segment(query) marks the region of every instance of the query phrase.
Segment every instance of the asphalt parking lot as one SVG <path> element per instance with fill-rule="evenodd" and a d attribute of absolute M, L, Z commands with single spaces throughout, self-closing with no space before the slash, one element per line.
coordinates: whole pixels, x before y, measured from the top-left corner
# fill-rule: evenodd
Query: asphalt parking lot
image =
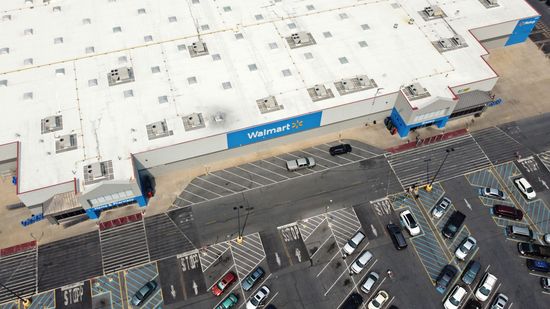
<path fill-rule="evenodd" d="M 380 150 L 369 145 L 356 141 L 343 141 L 324 144 L 290 153 L 285 153 L 280 155 L 214 172 L 195 178 L 191 182 L 174 201 L 174 207 L 182 207 L 213 200 L 245 191 L 275 184 L 292 179 L 333 168 L 351 164 L 382 154 Z M 309 169 L 304 169 L 290 173 L 286 170 L 286 160 L 295 160 L 300 157 L 314 157 L 317 166 Z M 354 150 L 344 156 L 331 156 L 328 151 L 330 147 L 341 143 L 350 143 Z"/>

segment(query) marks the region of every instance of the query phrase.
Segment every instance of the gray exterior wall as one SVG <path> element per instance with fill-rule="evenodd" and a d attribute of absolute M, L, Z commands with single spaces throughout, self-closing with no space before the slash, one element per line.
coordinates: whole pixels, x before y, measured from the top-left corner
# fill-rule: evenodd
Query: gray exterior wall
<path fill-rule="evenodd" d="M 18 194 L 19 199 L 28 207 L 34 205 L 41 204 L 51 198 L 56 194 L 74 191 L 74 181 L 67 182 L 44 188 L 38 189 L 33 191 L 29 191 Z"/>
<path fill-rule="evenodd" d="M 78 201 L 84 209 L 92 208 L 91 204 L 87 201 L 99 197 L 125 191 L 130 190 L 134 193 L 134 196 L 142 195 L 139 185 L 134 181 L 106 181 L 98 184 L 97 186 L 87 190 L 82 194 L 77 197 Z M 123 198 L 119 200 L 126 199 Z"/>
<path fill-rule="evenodd" d="M 480 42 L 484 48 L 488 50 L 491 49 L 497 48 L 504 47 L 509 38 L 509 34 L 505 36 L 499 37 L 487 40 L 481 41 Z"/>
<path fill-rule="evenodd" d="M 413 113 L 412 107 L 405 96 L 402 91 L 399 91 L 396 100 L 395 104 L 395 108 L 403 119 L 406 121 L 411 117 L 412 111 Z"/>
<path fill-rule="evenodd" d="M 17 143 L 15 142 L 13 143 L 12 143 L 0 145 L 0 162 L 5 161 L 10 161 L 16 159 L 17 159 Z"/>
<path fill-rule="evenodd" d="M 371 98 L 323 110 L 321 125 L 322 126 L 329 124 L 346 121 L 351 118 L 364 115 L 375 114 L 392 109 L 400 92 L 395 92 L 389 94 L 381 95 Z M 384 119 L 376 119 L 380 121 Z"/>
<path fill-rule="evenodd" d="M 447 109 L 446 113 L 436 117 L 438 118 L 450 115 L 454 109 L 456 105 L 456 101 L 440 98 L 434 98 L 435 101 L 429 105 L 421 109 L 413 110 L 410 114 L 408 119 L 404 120 L 409 124 L 417 123 L 419 121 L 415 121 L 415 117 L 428 113 L 438 111 L 443 109 Z"/>
<path fill-rule="evenodd" d="M 518 20 L 514 20 L 506 22 L 497 24 L 471 30 L 471 33 L 475 36 L 478 41 L 486 40 L 511 34 L 517 24 Z"/>
<path fill-rule="evenodd" d="M 269 148 L 305 140 L 316 137 L 320 135 L 328 134 L 351 128 L 373 123 L 373 121 L 381 121 L 391 113 L 391 108 L 375 114 L 359 117 L 349 120 L 332 124 L 309 130 L 261 142 L 206 155 L 176 162 L 147 169 L 147 172 L 154 176 L 159 176 L 178 169 L 191 168 L 204 165 L 205 174 L 209 164 L 217 161 L 240 157 L 240 156 L 256 152 L 260 153 Z"/>
<path fill-rule="evenodd" d="M 170 163 L 219 151 L 227 149 L 227 139 L 225 134 L 221 134 L 188 142 L 177 144 L 140 153 L 134 154 L 135 165 L 137 170 L 141 170 Z"/>

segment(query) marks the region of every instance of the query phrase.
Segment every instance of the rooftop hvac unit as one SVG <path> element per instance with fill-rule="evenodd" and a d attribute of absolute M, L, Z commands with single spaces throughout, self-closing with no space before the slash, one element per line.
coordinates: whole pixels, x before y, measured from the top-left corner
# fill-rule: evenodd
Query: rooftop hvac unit
<path fill-rule="evenodd" d="M 343 88 L 348 91 L 351 90 L 353 90 L 355 87 L 354 83 L 352 79 L 342 79 L 341 83 L 342 83 Z"/>
<path fill-rule="evenodd" d="M 55 142 L 56 152 L 57 153 L 74 149 L 78 148 L 77 147 L 77 139 L 76 134 L 72 134 L 70 135 L 66 135 L 58 137 Z"/>
<path fill-rule="evenodd" d="M 458 46 L 462 46 L 464 42 L 462 37 L 458 36 L 455 36 L 451 38 L 451 40 L 454 44 Z"/>
<path fill-rule="evenodd" d="M 315 94 L 320 97 L 328 96 L 326 95 L 328 94 L 325 86 L 323 85 L 315 85 L 314 88 Z"/>
<path fill-rule="evenodd" d="M 293 40 L 296 45 L 310 43 L 310 38 L 308 33 L 306 32 L 299 32 L 291 35 L 292 40 Z"/>
<path fill-rule="evenodd" d="M 200 41 L 192 43 L 192 49 L 197 53 L 202 53 L 206 51 L 206 48 L 205 43 L 199 40 Z"/>
<path fill-rule="evenodd" d="M 95 179 L 104 178 L 106 173 L 105 166 L 101 163 L 97 162 L 89 165 L 87 165 L 85 169 L 88 174 L 95 180 Z"/>
<path fill-rule="evenodd" d="M 498 5 L 498 0 L 485 0 L 491 5 Z"/>
<path fill-rule="evenodd" d="M 156 136 L 165 135 L 168 129 L 166 123 L 163 121 L 159 121 L 161 122 L 158 122 L 151 124 L 151 132 Z"/>
<path fill-rule="evenodd" d="M 412 96 L 419 96 L 423 95 L 427 93 L 427 90 L 424 88 L 418 83 L 414 83 L 406 87 Z"/>
<path fill-rule="evenodd" d="M 109 84 L 110 86 L 134 81 L 133 69 L 130 67 L 122 67 L 120 68 L 114 69 L 109 72 L 108 76 Z"/>
<path fill-rule="evenodd" d="M 432 7 L 426 7 L 424 10 L 424 11 L 429 17 L 433 17 L 434 15 L 434 11 Z"/>
<path fill-rule="evenodd" d="M 362 76 L 358 76 L 357 79 L 361 87 L 366 87 L 370 85 L 370 79 L 365 75 L 360 75 Z"/>
<path fill-rule="evenodd" d="M 199 127 L 203 125 L 202 117 L 199 116 L 199 114 L 195 113 L 192 114 L 185 117 L 188 124 L 192 127 Z"/>
<path fill-rule="evenodd" d="M 270 96 L 270 97 L 265 98 L 262 100 L 264 105 L 267 109 L 272 109 L 277 108 L 277 103 L 274 96 Z"/>
<path fill-rule="evenodd" d="M 449 42 L 450 41 L 448 41 L 444 39 L 438 41 L 439 46 L 445 49 L 451 48 L 451 46 Z"/>

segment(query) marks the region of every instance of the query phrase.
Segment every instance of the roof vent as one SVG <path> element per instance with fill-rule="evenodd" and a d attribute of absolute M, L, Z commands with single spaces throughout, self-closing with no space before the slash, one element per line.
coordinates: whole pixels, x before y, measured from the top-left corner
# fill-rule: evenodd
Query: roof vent
<path fill-rule="evenodd" d="M 41 121 L 41 133 L 43 134 L 61 130 L 63 129 L 63 123 L 61 114 L 56 116 L 52 116 L 44 118 Z"/>
<path fill-rule="evenodd" d="M 162 121 L 161 121 L 150 124 L 147 125 L 146 128 L 149 140 L 168 136 L 173 135 L 173 131 L 169 130 L 168 129 L 167 124 L 165 120 L 164 120 Z"/>
<path fill-rule="evenodd" d="M 297 32 L 299 33 L 290 34 L 292 35 L 286 38 L 286 39 L 291 49 L 307 46 L 313 45 L 317 43 L 316 42 L 311 34 L 312 33 L 304 32 Z"/>
<path fill-rule="evenodd" d="M 108 161 L 98 162 L 86 165 L 83 167 L 84 179 L 84 184 L 87 185 L 105 180 L 109 180 L 114 178 L 113 171 L 112 161 L 110 160 Z"/>
<path fill-rule="evenodd" d="M 220 124 L 224 123 L 225 121 L 225 115 L 223 113 L 219 112 L 217 113 L 213 116 L 213 118 L 214 122 Z"/>
<path fill-rule="evenodd" d="M 59 153 L 77 149 L 77 138 L 76 134 L 72 134 L 68 135 L 65 135 L 60 137 L 56 139 L 55 143 L 56 153 Z"/>
<path fill-rule="evenodd" d="M 205 43 L 201 40 L 195 42 L 188 46 L 188 49 L 191 57 L 197 57 L 205 55 L 208 55 L 209 53 L 208 49 Z"/>
<path fill-rule="evenodd" d="M 486 8 L 490 8 L 497 7 L 499 6 L 498 1 L 499 0 L 479 0 Z"/>
<path fill-rule="evenodd" d="M 268 97 L 256 100 L 259 109 L 262 114 L 277 111 L 285 108 L 284 107 L 283 105 L 279 105 L 275 97 L 276 96 L 270 96 Z"/>
<path fill-rule="evenodd" d="M 108 78 L 109 86 L 112 86 L 131 82 L 135 81 L 134 73 L 132 68 L 130 67 L 122 67 L 120 68 L 111 70 L 108 74 Z"/>
<path fill-rule="evenodd" d="M 0 87 L 7 87 L 8 83 L 8 80 L 0 80 Z"/>
<path fill-rule="evenodd" d="M 419 83 L 414 83 L 405 87 L 404 92 L 408 99 L 412 101 L 413 100 L 429 97 L 430 93 Z"/>
<path fill-rule="evenodd" d="M 324 85 L 320 84 L 316 85 L 307 89 L 308 93 L 310 96 L 313 102 L 315 102 L 327 99 L 332 98 L 335 96 L 330 88 L 327 89 Z"/>
<path fill-rule="evenodd" d="M 440 7 L 436 5 L 431 5 L 433 6 L 426 7 L 421 11 L 419 13 L 423 18 L 423 19 L 427 21 L 429 20 L 447 17 L 447 16 Z"/>
<path fill-rule="evenodd" d="M 372 79 L 371 79 L 366 75 L 360 75 L 353 78 L 343 79 L 339 82 L 335 82 L 334 84 L 340 95 L 344 95 L 360 91 L 371 89 L 377 87 L 376 82 Z"/>
<path fill-rule="evenodd" d="M 188 131 L 203 128 L 205 127 L 204 117 L 203 119 L 202 113 L 192 113 L 194 114 L 187 115 L 182 117 L 183 122 L 185 130 Z"/>

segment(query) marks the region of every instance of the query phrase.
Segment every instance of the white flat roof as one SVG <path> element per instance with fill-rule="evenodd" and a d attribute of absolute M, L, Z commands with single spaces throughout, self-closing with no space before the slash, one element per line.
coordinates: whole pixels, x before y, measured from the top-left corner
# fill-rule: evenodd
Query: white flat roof
<path fill-rule="evenodd" d="M 99 161 L 112 160 L 115 179 L 129 179 L 134 177 L 130 158 L 131 154 L 265 123 L 372 97 L 376 88 L 340 97 L 333 83 L 342 79 L 366 74 L 382 88 L 378 95 L 397 91 L 404 85 L 418 80 L 435 96 L 451 98 L 449 87 L 493 77 L 494 73 L 479 56 L 486 52 L 466 30 L 539 14 L 521 0 L 499 0 L 499 8 L 486 9 L 478 0 L 431 1 L 325 0 L 290 1 L 286 0 L 219 0 L 215 2 L 203 0 L 73 0 L 27 3 L 23 0 L 2 0 L 0 4 L 0 98 L 6 111 L 0 136 L 0 144 L 21 141 L 19 168 L 19 191 L 23 192 L 83 177 L 83 165 Z M 453 35 L 447 23 L 463 36 L 469 47 L 440 54 L 430 42 Z M 136 81 L 110 87 L 107 78 L 108 71 L 125 66 L 133 67 Z M 311 32 L 316 45 L 291 49 L 284 38 L 300 31 Z M 313 103 L 305 89 L 321 83 L 333 90 L 334 98 Z M 417 12 L 431 4 L 437 4 L 449 15 L 445 20 L 424 21 Z M 55 152 L 55 139 L 65 134 L 77 134 L 78 149 L 60 153 Z M 172 132 L 170 136 L 149 140 L 145 125 L 164 120 Z M 255 100 L 274 94 L 283 110 L 261 114 Z M 41 118 L 63 115 L 63 130 L 41 134 Z M 201 112 L 206 121 L 206 128 L 186 131 L 181 117 Z M 197 29 L 210 54 L 192 58 L 186 48 L 197 40 Z M 226 122 L 217 126 L 211 119 L 218 112 L 224 113 Z M 2 80 L 7 81 L 7 87 L 2 87 Z M 406 23 L 413 17 L 415 24 Z"/>

